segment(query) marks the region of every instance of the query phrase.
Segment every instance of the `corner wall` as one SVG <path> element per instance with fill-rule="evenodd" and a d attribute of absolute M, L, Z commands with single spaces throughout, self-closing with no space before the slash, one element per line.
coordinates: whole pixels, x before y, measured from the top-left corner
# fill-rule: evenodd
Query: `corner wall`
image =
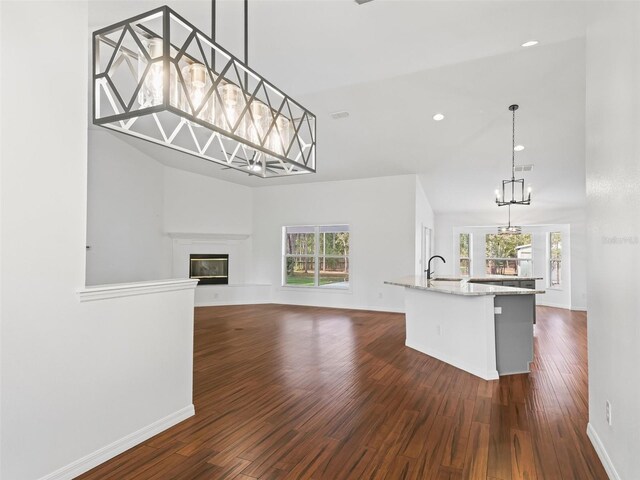
<path fill-rule="evenodd" d="M 192 415 L 193 290 L 168 291 L 82 302 L 77 292 L 85 286 L 88 81 L 89 39 L 87 1 L 38 2 L 1 1 L 0 47 L 3 73 L 14 72 L 19 65 L 20 75 L 2 75 L 0 122 L 1 191 L 0 308 L 0 385 L 2 429 L 0 433 L 0 478 L 8 480 L 69 479 L 148 436 Z M 55 54 L 43 54 L 43 46 L 49 47 L 55 46 Z"/>
<path fill-rule="evenodd" d="M 579 310 L 587 310 L 586 277 L 586 264 L 585 211 L 581 209 L 565 209 L 543 210 L 532 207 L 523 207 L 511 213 L 517 224 L 530 226 L 524 231 L 533 234 L 534 248 L 534 274 L 546 278 L 537 285 L 541 288 L 546 288 L 547 269 L 546 264 L 546 236 L 544 232 L 548 225 L 553 225 L 562 231 L 564 240 L 569 244 L 569 257 L 564 262 L 566 286 L 560 290 L 551 290 L 538 298 L 539 304 Z M 480 237 L 477 233 L 472 242 L 472 257 L 483 258 L 485 245 L 483 235 L 492 232 L 490 225 L 498 225 L 506 222 L 506 210 L 496 207 L 495 211 L 487 213 L 445 213 L 436 214 L 435 253 L 443 255 L 447 260 L 447 264 L 438 266 L 438 274 L 457 275 L 458 252 L 456 250 L 458 233 L 466 227 L 479 227 Z M 479 261 L 472 262 L 472 274 L 480 276 L 485 274 L 484 265 Z"/>
<path fill-rule="evenodd" d="M 421 275 L 426 269 L 426 265 L 432 253 L 435 240 L 434 221 L 434 213 L 423 186 L 423 184 L 420 176 L 416 176 L 415 207 L 415 275 Z M 426 228 L 430 231 L 430 245 L 423 246 L 423 237 Z"/>
<path fill-rule="evenodd" d="M 153 159 L 143 154 L 121 139 L 119 135 L 103 128 L 94 127 L 89 129 L 88 143 L 90 148 L 88 171 L 87 259 L 86 278 L 87 285 L 95 285 L 171 278 L 170 243 L 164 232 L 164 201 L 163 180 L 165 167 Z"/>
<path fill-rule="evenodd" d="M 640 265 L 640 118 L 640 5 L 636 2 L 604 2 L 591 5 L 589 27 L 587 31 L 586 163 L 587 183 L 587 237 L 589 310 L 588 321 L 589 385 L 589 435 L 612 479 L 636 479 L 640 470 L 640 383 L 637 378 L 640 361 L 640 306 L 635 284 Z M 611 402 L 612 426 L 607 423 L 605 414 L 605 401 Z"/>
<path fill-rule="evenodd" d="M 188 253 L 226 253 L 230 254 L 231 282 L 243 283 L 251 278 L 252 188 L 166 166 L 131 145 L 119 134 L 96 127 L 89 129 L 88 208 L 86 285 L 98 285 L 175 278 L 188 278 Z M 222 238 L 226 235 L 247 237 L 241 241 Z M 203 240 L 202 235 L 211 235 L 210 240 Z"/>
<path fill-rule="evenodd" d="M 254 256 L 257 281 L 273 284 L 273 302 L 280 303 L 369 309 L 388 311 L 404 311 L 404 293 L 402 288 L 386 285 L 384 281 L 410 274 L 415 271 L 416 175 L 401 176 L 256 188 L 254 192 Z M 282 287 L 282 227 L 297 225 L 319 225 L 347 223 L 350 227 L 350 289 L 346 291 L 322 288 Z"/>

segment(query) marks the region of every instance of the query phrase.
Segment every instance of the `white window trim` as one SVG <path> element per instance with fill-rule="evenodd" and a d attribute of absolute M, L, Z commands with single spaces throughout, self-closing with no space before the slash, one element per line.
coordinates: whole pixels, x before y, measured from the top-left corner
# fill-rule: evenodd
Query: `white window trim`
<path fill-rule="evenodd" d="M 311 290 L 316 291 L 351 292 L 352 288 L 351 240 L 352 236 L 350 225 L 345 223 L 336 223 L 332 224 L 312 225 L 287 225 L 282 227 L 282 256 L 281 289 L 297 289 L 303 291 Z M 349 237 L 349 254 L 345 256 L 341 255 L 319 255 L 320 227 L 338 226 L 342 225 L 348 227 Z M 333 258 L 346 259 L 348 266 L 349 281 L 347 286 L 330 284 L 324 285 L 319 285 L 319 264 L 320 258 Z M 286 241 L 287 227 L 308 227 L 314 229 L 314 244 L 315 246 L 313 255 L 304 255 L 286 254 Z M 286 268 L 287 264 L 286 260 L 289 258 L 304 258 L 307 257 L 312 257 L 314 261 L 314 285 L 305 286 L 303 285 L 290 285 L 286 283 Z"/>
<path fill-rule="evenodd" d="M 463 276 L 461 265 L 461 260 L 469 260 L 469 277 L 473 276 L 472 275 L 473 263 L 473 237 L 472 233 L 468 232 L 459 232 L 458 235 L 457 252 L 458 256 L 457 267 L 459 275 Z M 469 257 L 464 257 L 460 256 L 460 245 L 461 247 L 460 238 L 463 235 L 468 235 L 469 239 L 468 245 Z"/>
<path fill-rule="evenodd" d="M 527 258 L 513 258 L 491 257 L 484 256 L 484 272 L 488 271 L 487 270 L 487 262 L 490 260 L 512 260 L 518 262 L 531 262 L 531 272 L 530 276 L 534 277 L 536 276 L 535 265 L 536 267 L 535 256 L 535 249 L 533 246 L 533 233 L 529 231 L 523 231 L 521 235 L 531 235 L 531 257 Z M 496 235 L 493 233 L 485 233 L 485 243 L 486 241 L 487 235 Z M 517 277 L 517 275 L 504 275 L 507 277 Z"/>
<path fill-rule="evenodd" d="M 561 242 L 565 241 L 564 240 L 564 235 L 562 231 L 548 231 L 547 234 L 547 249 L 547 260 L 546 264 L 547 274 L 547 284 L 546 288 L 550 290 L 559 291 L 563 291 L 564 289 L 562 279 L 560 284 L 556 285 L 552 285 L 551 251 L 551 237 L 553 233 L 558 233 L 561 237 Z M 560 262 L 562 269 L 562 263 L 564 263 L 564 260 L 561 255 Z"/>

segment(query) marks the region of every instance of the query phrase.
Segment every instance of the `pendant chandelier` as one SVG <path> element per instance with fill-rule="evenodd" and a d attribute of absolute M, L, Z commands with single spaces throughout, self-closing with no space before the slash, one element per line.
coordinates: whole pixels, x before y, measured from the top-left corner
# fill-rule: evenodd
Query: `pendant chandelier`
<path fill-rule="evenodd" d="M 210 38 L 168 7 L 163 6 L 99 30 L 93 33 L 93 123 L 253 175 L 264 177 L 277 177 L 315 172 L 316 118 L 312 113 L 250 68 L 248 64 L 248 0 L 244 1 L 244 61 L 240 61 L 215 41 L 215 0 L 212 4 L 212 30 Z"/>
<path fill-rule="evenodd" d="M 511 205 L 508 205 L 508 226 L 498 226 L 498 235 L 516 235 L 522 233 L 522 227 L 513 225 L 511 225 L 511 216 L 510 218 L 511 210 Z"/>
<path fill-rule="evenodd" d="M 531 191 L 530 187 L 525 198 L 525 186 L 524 179 L 515 179 L 515 111 L 520 107 L 516 104 L 515 104 L 508 107 L 512 114 L 512 176 L 510 180 L 502 180 L 502 192 L 496 190 L 496 197 L 495 201 L 498 206 L 513 205 L 530 205 L 531 199 Z"/>

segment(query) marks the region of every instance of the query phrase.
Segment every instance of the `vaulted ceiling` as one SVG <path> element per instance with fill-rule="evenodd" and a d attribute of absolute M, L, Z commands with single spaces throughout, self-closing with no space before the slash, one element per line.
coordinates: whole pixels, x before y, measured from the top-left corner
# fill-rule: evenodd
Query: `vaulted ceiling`
<path fill-rule="evenodd" d="M 351 0 L 250 0 L 250 65 L 317 115 L 317 174 L 278 179 L 259 179 L 120 134 L 113 134 L 167 165 L 251 186 L 348 179 L 412 173 L 420 174 L 435 211 L 478 211 L 493 208 L 493 191 L 510 173 L 511 143 L 511 116 L 507 106 L 518 102 L 516 141 L 527 147 L 515 157 L 518 163 L 534 164 L 534 171 L 526 174 L 534 189 L 535 205 L 544 209 L 582 207 L 585 201 L 584 165 L 585 77 L 585 4 L 580 2 L 503 1 L 439 2 L 430 1 L 378 0 L 360 5 Z M 242 1 L 218 0 L 218 41 L 236 54 L 242 51 Z M 95 1 L 89 6 L 92 30 L 158 6 L 157 1 Z M 210 29 L 210 1 L 172 1 L 167 4 L 206 32 Z M 347 110 L 350 115 L 347 119 L 333 120 L 330 113 Z M 526 49 L 520 45 L 533 38 L 540 44 Z M 439 123 L 431 118 L 440 111 L 446 117 Z"/>

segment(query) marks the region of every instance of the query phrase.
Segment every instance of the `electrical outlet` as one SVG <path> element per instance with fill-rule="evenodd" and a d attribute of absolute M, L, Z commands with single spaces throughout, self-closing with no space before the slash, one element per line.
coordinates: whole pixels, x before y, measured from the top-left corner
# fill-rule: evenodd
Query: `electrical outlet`
<path fill-rule="evenodd" d="M 215 292 L 217 293 L 214 293 L 213 297 L 215 298 L 213 299 L 218 299 L 219 297 L 219 293 Z"/>
<path fill-rule="evenodd" d="M 502 307 L 494 307 L 494 314 L 498 315 L 501 314 L 502 314 Z"/>
<path fill-rule="evenodd" d="M 605 410 L 606 416 L 606 420 L 609 426 L 610 425 L 611 427 L 612 423 L 612 411 L 611 404 L 607 399 L 606 404 Z"/>

